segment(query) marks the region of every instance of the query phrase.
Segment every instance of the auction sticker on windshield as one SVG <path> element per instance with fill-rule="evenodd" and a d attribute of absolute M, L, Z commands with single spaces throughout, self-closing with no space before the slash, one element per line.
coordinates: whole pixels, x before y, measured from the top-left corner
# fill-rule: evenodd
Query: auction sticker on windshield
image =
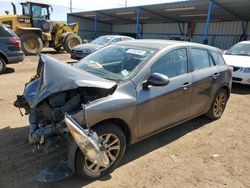
<path fill-rule="evenodd" d="M 128 53 L 142 56 L 146 53 L 146 51 L 133 49 L 130 49 L 125 52 Z"/>

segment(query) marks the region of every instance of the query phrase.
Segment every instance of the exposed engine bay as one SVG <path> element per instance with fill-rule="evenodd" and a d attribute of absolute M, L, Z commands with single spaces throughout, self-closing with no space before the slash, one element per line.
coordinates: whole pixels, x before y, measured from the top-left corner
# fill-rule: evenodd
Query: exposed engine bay
<path fill-rule="evenodd" d="M 96 88 L 77 88 L 77 89 L 59 93 L 50 96 L 41 102 L 34 108 L 30 108 L 28 104 L 25 100 L 23 96 L 19 96 L 15 104 L 16 107 L 23 108 L 25 109 L 25 114 L 27 115 L 29 114 L 30 129 L 30 133 L 29 142 L 32 143 L 38 143 L 42 144 L 45 142 L 45 138 L 52 136 L 57 133 L 63 131 L 63 128 L 65 128 L 64 119 L 64 113 L 74 114 L 74 112 L 81 110 L 83 104 L 86 104 L 99 98 L 105 97 L 108 93 L 103 91 L 102 89 Z"/>

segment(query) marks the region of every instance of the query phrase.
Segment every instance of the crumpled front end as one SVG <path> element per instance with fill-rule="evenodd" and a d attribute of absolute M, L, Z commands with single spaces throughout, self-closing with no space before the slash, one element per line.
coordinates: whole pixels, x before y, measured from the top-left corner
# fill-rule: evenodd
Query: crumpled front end
<path fill-rule="evenodd" d="M 36 76 L 29 82 L 25 86 L 23 95 L 16 96 L 18 97 L 14 104 L 18 109 L 25 108 L 25 115 L 29 115 L 30 128 L 29 139 L 30 143 L 43 145 L 49 143 L 49 148 L 52 148 L 57 145 L 58 138 L 65 137 L 69 131 L 65 123 L 65 113 L 73 115 L 72 114 L 76 113 L 81 110 L 83 104 L 87 104 L 93 101 L 111 94 L 116 90 L 116 83 L 99 77 L 89 73 L 73 67 L 73 66 L 60 62 L 46 55 L 41 55 L 38 66 Z"/>

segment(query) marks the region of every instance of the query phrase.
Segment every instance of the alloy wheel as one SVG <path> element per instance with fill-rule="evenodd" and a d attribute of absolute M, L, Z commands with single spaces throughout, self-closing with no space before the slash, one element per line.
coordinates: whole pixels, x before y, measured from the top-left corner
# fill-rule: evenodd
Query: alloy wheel
<path fill-rule="evenodd" d="M 100 137 L 103 139 L 103 142 L 106 149 L 106 153 L 109 159 L 110 163 L 111 164 L 107 167 L 102 167 L 92 162 L 85 157 L 85 158 L 84 162 L 87 169 L 91 172 L 98 173 L 103 171 L 110 167 L 117 159 L 119 155 L 121 147 L 119 138 L 116 135 L 112 134 L 105 134 Z"/>
<path fill-rule="evenodd" d="M 221 92 L 217 95 L 217 96 L 214 102 L 213 108 L 213 112 L 215 117 L 220 117 L 222 114 L 225 108 L 226 104 L 226 97 L 225 93 Z"/>

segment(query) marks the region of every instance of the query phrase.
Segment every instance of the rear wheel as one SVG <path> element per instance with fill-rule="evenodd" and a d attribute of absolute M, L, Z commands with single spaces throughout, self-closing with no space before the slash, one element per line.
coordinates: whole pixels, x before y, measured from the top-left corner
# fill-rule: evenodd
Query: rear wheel
<path fill-rule="evenodd" d="M 37 55 L 41 52 L 43 47 L 43 43 L 40 37 L 37 35 L 33 33 L 27 33 L 20 36 L 20 37 L 22 45 L 22 49 L 26 56 L 27 55 Z"/>
<path fill-rule="evenodd" d="M 6 63 L 7 63 L 1 56 L 0 58 L 0 74 L 1 74 L 5 71 L 6 67 Z"/>
<path fill-rule="evenodd" d="M 116 167 L 122 158 L 126 148 L 126 139 L 124 134 L 122 130 L 117 126 L 113 124 L 103 124 L 94 128 L 98 135 L 99 136 L 103 139 L 106 150 L 106 153 L 109 159 L 110 163 L 110 164 L 107 168 L 99 166 L 92 162 L 87 159 L 78 148 L 76 156 L 75 166 L 76 164 L 76 174 L 82 178 L 89 179 L 95 179 L 108 174 L 112 172 Z"/>
<path fill-rule="evenodd" d="M 63 48 L 69 53 L 71 53 L 72 48 L 73 48 L 78 45 L 81 44 L 82 44 L 82 39 L 77 35 L 72 33 L 68 35 L 63 43 Z"/>
<path fill-rule="evenodd" d="M 228 97 L 228 95 L 225 89 L 221 89 L 216 95 L 211 106 L 209 110 L 205 115 L 210 118 L 215 120 L 220 118 L 222 115 L 225 109 L 227 103 Z"/>

